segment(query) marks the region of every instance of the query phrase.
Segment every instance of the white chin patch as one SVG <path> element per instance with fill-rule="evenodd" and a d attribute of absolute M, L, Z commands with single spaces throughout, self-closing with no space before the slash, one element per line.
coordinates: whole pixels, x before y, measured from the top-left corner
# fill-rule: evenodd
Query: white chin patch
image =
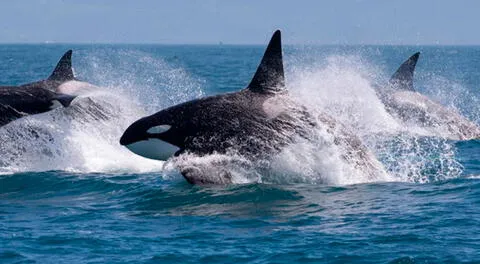
<path fill-rule="evenodd" d="M 146 158 L 158 160 L 163 160 L 163 161 L 167 160 L 175 154 L 180 149 L 176 146 L 156 138 L 150 138 L 149 140 L 139 141 L 125 146 L 129 149 L 129 150 L 138 155 L 142 156 Z"/>

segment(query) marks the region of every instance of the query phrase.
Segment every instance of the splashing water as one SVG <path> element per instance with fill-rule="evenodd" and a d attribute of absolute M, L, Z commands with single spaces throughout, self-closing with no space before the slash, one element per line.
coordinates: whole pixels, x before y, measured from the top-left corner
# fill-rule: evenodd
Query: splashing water
<path fill-rule="evenodd" d="M 91 72 L 92 82 L 103 86 L 94 90 L 90 88 L 74 100 L 69 108 L 59 108 L 43 114 L 25 117 L 0 128 L 0 141 L 4 143 L 0 147 L 0 173 L 11 173 L 29 171 L 37 171 L 60 170 L 85 173 L 90 172 L 123 173 L 161 171 L 164 162 L 150 160 L 134 155 L 118 144 L 118 140 L 127 126 L 137 119 L 152 112 L 151 108 L 158 108 L 157 102 L 171 104 L 198 96 L 202 94 L 198 84 L 181 69 L 174 68 L 163 61 L 140 54 L 140 61 L 138 52 L 108 51 L 110 58 L 121 59 L 122 65 L 115 65 L 115 60 L 106 62 L 95 55 L 86 56 L 87 70 Z M 157 90 L 153 83 L 159 83 L 163 88 Z"/>
<path fill-rule="evenodd" d="M 131 173 L 162 172 L 165 179 L 171 179 L 172 172 L 179 166 L 210 170 L 212 177 L 218 177 L 227 170 L 234 183 L 262 182 L 269 183 L 323 183 L 339 185 L 383 181 L 425 182 L 458 177 L 463 169 L 455 159 L 455 148 L 452 143 L 441 139 L 418 137 L 427 133 L 414 125 L 407 127 L 386 112 L 385 107 L 376 95 L 374 81 L 380 77 L 381 71 L 358 56 L 329 56 L 323 65 L 313 64 L 309 65 L 293 62 L 287 75 L 290 93 L 299 102 L 307 107 L 314 113 L 327 113 L 361 138 L 383 164 L 389 175 L 380 173 L 373 178 L 361 168 L 341 158 L 346 149 L 339 149 L 322 129 L 313 132 L 313 140 L 298 140 L 272 159 L 253 162 L 234 153 L 226 155 L 215 154 L 203 157 L 188 154 L 173 159 L 165 163 L 146 159 L 133 154 L 118 144 L 118 139 L 129 124 L 141 117 L 177 103 L 204 96 L 202 88 L 203 80 L 192 78 L 186 70 L 144 52 L 104 48 L 81 56 L 79 64 L 83 66 L 78 78 L 102 86 L 98 90 L 81 95 L 70 108 L 58 109 L 44 114 L 27 117 L 0 128 L 0 140 L 5 143 L 0 147 L 0 173 L 11 173 L 25 171 L 61 170 L 79 172 Z M 212 168 L 221 168 L 216 173 Z"/>
<path fill-rule="evenodd" d="M 445 77 L 434 74 L 425 74 L 425 76 L 419 76 L 424 79 L 422 87 L 424 94 L 433 100 L 455 111 L 457 111 L 471 120 L 478 124 L 480 120 L 480 98 L 473 92 L 469 90 L 460 83 L 454 80 L 450 80 Z"/>
<path fill-rule="evenodd" d="M 153 113 L 169 106 L 204 96 L 205 96 L 201 86 L 204 81 L 192 77 L 180 66 L 168 62 L 161 58 L 157 58 L 148 53 L 133 50 L 99 49 L 87 54 L 82 59 L 79 63 L 84 65 L 86 70 L 80 74 L 80 79 L 83 75 L 88 76 L 89 82 L 108 88 L 115 93 L 121 93 L 128 100 L 136 100 L 143 110 L 148 113 Z"/>
<path fill-rule="evenodd" d="M 402 129 L 402 126 L 386 111 L 384 106 L 377 96 L 370 80 L 365 77 L 372 74 L 366 71 L 372 68 L 358 57 L 346 56 L 348 57 L 336 56 L 332 56 L 327 59 L 327 64 L 324 66 L 296 66 L 292 72 L 291 85 L 291 93 L 309 108 L 328 113 L 336 119 L 346 125 L 356 133 L 362 137 L 372 133 L 393 133 Z"/>
<path fill-rule="evenodd" d="M 291 93 L 311 109 L 326 112 L 347 126 L 364 141 L 382 162 L 391 176 L 385 180 L 416 182 L 426 182 L 458 177 L 462 171 L 462 167 L 455 159 L 455 147 L 452 142 L 439 138 L 428 137 L 429 131 L 416 124 L 405 124 L 390 115 L 376 93 L 377 87 L 373 83 L 382 77 L 379 73 L 375 76 L 372 72 L 380 70 L 366 63 L 358 56 L 336 56 L 328 57 L 326 65 L 318 66 L 297 67 L 291 72 Z M 365 181 L 354 177 L 354 180 L 340 180 L 340 183 Z M 442 90 L 437 87 L 437 92 Z"/>

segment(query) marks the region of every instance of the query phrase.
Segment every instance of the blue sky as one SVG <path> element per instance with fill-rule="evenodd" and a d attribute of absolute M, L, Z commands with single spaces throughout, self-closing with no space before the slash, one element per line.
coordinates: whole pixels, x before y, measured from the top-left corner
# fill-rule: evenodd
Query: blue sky
<path fill-rule="evenodd" d="M 284 42 L 292 44 L 300 43 L 309 44 L 404 44 L 423 45 L 427 44 L 460 45 L 480 44 L 480 32 L 476 29 L 480 24 L 480 1 L 472 0 L 401 0 L 305 0 L 293 1 L 271 0 L 175 0 L 169 1 L 151 0 L 0 0 L 0 43 L 42 43 L 47 41 L 73 43 L 171 43 L 201 44 L 222 42 L 226 44 L 256 44 L 265 43 L 275 29 L 282 29 Z"/>

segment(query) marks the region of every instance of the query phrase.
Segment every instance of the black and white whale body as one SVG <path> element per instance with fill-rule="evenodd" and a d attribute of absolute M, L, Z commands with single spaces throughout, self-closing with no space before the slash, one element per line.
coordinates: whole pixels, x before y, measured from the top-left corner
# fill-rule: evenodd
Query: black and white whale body
<path fill-rule="evenodd" d="M 78 95 L 92 89 L 97 89 L 98 87 L 89 83 L 78 80 L 75 76 L 73 71 L 72 64 L 72 50 L 68 50 L 60 59 L 51 75 L 46 79 L 31 83 L 21 85 L 18 87 L 25 88 L 42 88 L 53 92 L 65 94 L 75 96 L 73 95 Z"/>
<path fill-rule="evenodd" d="M 285 85 L 280 31 L 276 30 L 266 50 L 263 58 L 252 80 L 247 88 L 237 92 L 222 94 L 190 101 L 163 110 L 153 115 L 140 119 L 128 127 L 119 142 L 136 154 L 152 159 L 163 160 L 185 153 L 189 153 L 201 156 L 212 154 L 239 154 L 251 160 L 267 159 L 298 138 L 308 138 L 311 130 L 320 127 L 334 137 L 333 144 L 343 147 L 344 153 L 340 156 L 354 167 L 362 166 L 372 178 L 384 173 L 383 167 L 362 144 L 357 137 L 349 133 L 333 119 L 325 115 L 315 118 L 288 96 Z M 229 173 L 224 173 L 219 177 L 211 177 L 212 172 L 204 168 L 186 166 L 179 169 L 188 182 L 195 184 L 223 184 L 232 183 Z"/>
<path fill-rule="evenodd" d="M 75 80 L 71 66 L 71 59 L 72 51 L 70 50 L 65 53 L 48 79 L 43 80 L 18 86 L 0 86 L 0 127 L 16 119 L 29 115 L 43 113 L 59 107 L 66 107 L 70 105 L 75 96 L 57 92 L 58 88 L 67 82 Z"/>
<path fill-rule="evenodd" d="M 407 123 L 410 122 L 419 125 L 429 131 L 432 135 L 441 137 L 452 140 L 467 140 L 480 138 L 480 127 L 476 124 L 463 116 L 455 110 L 444 106 L 432 100 L 418 92 L 414 89 L 413 80 L 414 72 L 420 53 L 415 53 L 398 68 L 391 78 L 387 86 L 378 91 L 379 96 L 385 106 L 387 111 L 392 115 Z"/>

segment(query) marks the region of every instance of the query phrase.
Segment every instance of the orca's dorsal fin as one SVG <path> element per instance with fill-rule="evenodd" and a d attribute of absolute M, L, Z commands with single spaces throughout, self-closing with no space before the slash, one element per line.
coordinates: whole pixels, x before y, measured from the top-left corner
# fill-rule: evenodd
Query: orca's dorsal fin
<path fill-rule="evenodd" d="M 389 82 L 389 86 L 395 89 L 406 90 L 411 91 L 415 91 L 413 84 L 413 78 L 415 67 L 419 58 L 420 52 L 417 52 L 404 62 L 397 70 L 392 76 Z"/>
<path fill-rule="evenodd" d="M 72 60 L 71 62 L 72 54 L 72 50 L 68 50 L 62 57 L 57 64 L 57 65 L 53 72 L 48 79 L 49 80 L 60 81 L 64 82 L 65 81 L 73 80 L 75 79 L 72 68 Z"/>
<path fill-rule="evenodd" d="M 283 65 L 282 53 L 281 38 L 281 33 L 279 29 L 273 35 L 269 43 L 259 66 L 253 78 L 247 88 L 252 91 L 262 93 L 274 93 L 281 92 L 285 90 L 285 81 Z"/>

